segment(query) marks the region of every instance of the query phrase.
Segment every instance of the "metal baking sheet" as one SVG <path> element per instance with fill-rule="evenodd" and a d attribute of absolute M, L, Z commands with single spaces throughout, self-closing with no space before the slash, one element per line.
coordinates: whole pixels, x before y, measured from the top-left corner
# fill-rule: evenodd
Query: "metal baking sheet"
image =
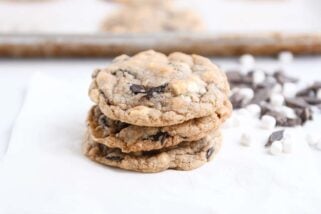
<path fill-rule="evenodd" d="M 259 55 L 271 55 L 283 50 L 290 50 L 297 54 L 321 54 L 321 1 L 317 0 L 184 0 L 174 1 L 178 8 L 192 8 L 201 15 L 207 27 L 206 31 L 198 33 L 167 33 L 117 35 L 100 31 L 100 26 L 103 19 L 119 8 L 119 5 L 105 0 L 5 0 L 0 0 L 0 56 L 15 57 L 66 57 L 113 56 L 122 53 L 130 54 L 147 49 L 156 49 L 164 52 L 181 51 L 206 55 L 219 55 L 224 56 L 241 54 L 247 52 Z"/>

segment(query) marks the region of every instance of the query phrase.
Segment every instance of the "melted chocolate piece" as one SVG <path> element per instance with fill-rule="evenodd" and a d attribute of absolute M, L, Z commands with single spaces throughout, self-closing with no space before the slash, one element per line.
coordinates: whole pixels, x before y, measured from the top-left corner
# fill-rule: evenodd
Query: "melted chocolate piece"
<path fill-rule="evenodd" d="M 142 154 L 146 156 L 152 156 L 157 155 L 162 152 L 159 150 L 152 150 L 150 151 L 143 151 Z"/>
<path fill-rule="evenodd" d="M 142 93 L 146 93 L 146 90 L 144 86 L 135 84 L 133 84 L 130 86 L 130 90 L 135 94 Z"/>
<path fill-rule="evenodd" d="M 99 151 L 100 151 L 103 156 L 107 155 L 108 153 L 108 147 L 106 145 L 102 144 L 98 144 Z"/>
<path fill-rule="evenodd" d="M 141 85 L 133 84 L 130 86 L 130 90 L 135 94 L 143 93 L 147 94 L 144 96 L 148 99 L 152 98 L 155 92 L 156 93 L 164 93 L 166 88 L 168 84 L 166 82 L 165 84 L 155 87 L 146 87 Z"/>
<path fill-rule="evenodd" d="M 121 161 L 125 158 L 123 157 L 122 156 L 122 155 L 114 153 L 110 153 L 105 156 L 105 158 L 109 160 L 116 161 Z"/>
<path fill-rule="evenodd" d="M 166 88 L 168 84 L 167 83 L 156 87 L 152 87 L 147 89 L 147 94 L 146 96 L 148 99 L 152 98 L 154 93 L 164 93 Z"/>
<path fill-rule="evenodd" d="M 149 137 L 154 141 L 160 141 L 162 145 L 164 143 L 167 137 L 169 137 L 169 134 L 166 132 L 158 132 L 158 133 L 152 136 Z"/>
<path fill-rule="evenodd" d="M 274 141 L 278 141 L 283 139 L 284 135 L 284 130 L 280 130 L 280 131 L 273 132 L 270 136 L 267 143 L 264 145 L 267 147 L 271 145 Z"/>

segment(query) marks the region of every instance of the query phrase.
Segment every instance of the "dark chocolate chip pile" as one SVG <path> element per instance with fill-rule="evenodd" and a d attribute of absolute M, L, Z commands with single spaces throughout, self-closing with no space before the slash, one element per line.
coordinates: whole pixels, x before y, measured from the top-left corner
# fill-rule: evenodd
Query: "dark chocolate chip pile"
<path fill-rule="evenodd" d="M 321 99 L 317 99 L 317 92 L 321 87 L 321 82 L 316 82 L 312 85 L 298 92 L 293 98 L 285 97 L 285 103 L 284 105 L 292 109 L 296 113 L 296 118 L 288 118 L 285 114 L 278 111 L 270 104 L 270 98 L 273 92 L 273 88 L 278 84 L 283 88 L 285 83 L 297 83 L 298 79 L 288 76 L 282 71 L 277 71 L 272 74 L 265 72 L 265 81 L 259 84 L 255 84 L 253 78 L 253 70 L 245 74 L 235 70 L 226 72 L 232 90 L 235 89 L 237 90 L 229 97 L 234 109 L 238 109 L 243 108 L 250 104 L 258 104 L 261 108 L 261 116 L 266 115 L 273 116 L 276 120 L 278 126 L 289 127 L 303 125 L 307 121 L 313 119 L 313 113 L 311 109 L 312 106 L 321 106 Z M 251 88 L 254 92 L 254 96 L 251 101 L 246 101 L 237 91 L 238 88 Z"/>

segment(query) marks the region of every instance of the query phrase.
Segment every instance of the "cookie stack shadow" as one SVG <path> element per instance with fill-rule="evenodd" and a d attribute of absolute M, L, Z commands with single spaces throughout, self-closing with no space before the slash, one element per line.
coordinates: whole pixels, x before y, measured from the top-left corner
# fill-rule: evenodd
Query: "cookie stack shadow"
<path fill-rule="evenodd" d="M 231 115 L 232 107 L 228 98 L 229 86 L 225 74 L 209 60 L 203 57 L 195 55 L 188 55 L 181 53 L 173 53 L 168 56 L 154 51 L 144 51 L 132 57 L 124 55 L 118 57 L 106 68 L 96 70 L 92 76 L 92 81 L 89 91 L 89 97 L 96 103 L 89 111 L 87 121 L 87 129 L 83 145 L 84 154 L 92 160 L 102 164 L 123 169 L 142 172 L 159 172 L 167 169 L 186 170 L 191 170 L 199 167 L 213 159 L 220 150 L 222 139 L 220 132 L 220 125 Z"/>

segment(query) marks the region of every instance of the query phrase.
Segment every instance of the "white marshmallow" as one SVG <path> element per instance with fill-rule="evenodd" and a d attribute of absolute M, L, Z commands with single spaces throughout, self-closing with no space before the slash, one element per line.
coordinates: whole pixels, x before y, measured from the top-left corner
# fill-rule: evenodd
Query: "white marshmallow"
<path fill-rule="evenodd" d="M 253 55 L 249 54 L 246 54 L 242 55 L 239 59 L 241 65 L 247 67 L 253 67 L 255 63 L 255 59 Z"/>
<path fill-rule="evenodd" d="M 266 129 L 273 129 L 276 125 L 276 119 L 273 117 L 269 115 L 264 115 L 261 120 L 261 128 Z"/>
<path fill-rule="evenodd" d="M 283 93 L 282 91 L 283 95 L 287 98 L 290 98 L 295 96 L 297 91 L 297 87 L 296 84 L 292 83 L 284 83 L 283 88 Z"/>
<path fill-rule="evenodd" d="M 261 113 L 261 107 L 259 105 L 255 104 L 251 104 L 247 106 L 246 105 L 246 110 L 248 111 L 251 116 L 255 117 L 259 117 Z"/>
<path fill-rule="evenodd" d="M 278 55 L 278 59 L 281 63 L 286 64 L 288 64 L 292 62 L 294 58 L 293 54 L 291 52 L 287 51 L 282 51 L 284 52 L 280 52 Z"/>
<path fill-rule="evenodd" d="M 316 95 L 318 99 L 321 99 L 321 89 L 318 89 L 317 94 L 318 95 Z"/>
<path fill-rule="evenodd" d="M 297 115 L 296 115 L 294 110 L 293 109 L 286 106 L 281 106 L 280 108 L 280 112 L 282 113 L 288 118 L 294 119 L 297 118 Z"/>
<path fill-rule="evenodd" d="M 271 93 L 282 93 L 282 86 L 281 85 L 277 83 L 278 84 L 275 84 L 271 90 Z"/>
<path fill-rule="evenodd" d="M 291 153 L 293 148 L 292 139 L 290 136 L 285 136 L 284 140 L 282 141 L 283 143 L 283 152 L 286 153 Z"/>
<path fill-rule="evenodd" d="M 257 70 L 253 72 L 253 80 L 254 84 L 259 84 L 264 82 L 265 78 L 265 73 L 261 70 Z"/>
<path fill-rule="evenodd" d="M 249 116 L 250 115 L 249 111 L 245 108 L 241 108 L 241 109 L 235 111 L 235 113 L 239 116 Z"/>
<path fill-rule="evenodd" d="M 321 150 L 321 142 L 319 142 L 316 146 L 317 149 L 320 150 Z"/>
<path fill-rule="evenodd" d="M 238 93 L 242 96 L 245 102 L 245 103 L 250 101 L 252 100 L 254 96 L 254 92 L 253 89 L 249 88 L 241 88 Z"/>
<path fill-rule="evenodd" d="M 241 136 L 240 143 L 241 145 L 246 146 L 250 146 L 252 143 L 252 139 L 251 135 L 247 133 L 243 133 Z"/>
<path fill-rule="evenodd" d="M 271 105 L 276 106 L 282 106 L 284 102 L 284 100 L 285 100 L 283 95 L 281 94 L 272 94 L 270 98 L 270 101 Z"/>
<path fill-rule="evenodd" d="M 283 149 L 283 145 L 281 141 L 274 141 L 270 147 L 270 153 L 273 155 L 278 155 L 282 153 Z"/>
<path fill-rule="evenodd" d="M 306 136 L 306 140 L 309 145 L 313 146 L 318 144 L 319 142 L 320 144 L 321 139 L 320 135 L 319 135 L 316 133 L 308 133 Z"/>

